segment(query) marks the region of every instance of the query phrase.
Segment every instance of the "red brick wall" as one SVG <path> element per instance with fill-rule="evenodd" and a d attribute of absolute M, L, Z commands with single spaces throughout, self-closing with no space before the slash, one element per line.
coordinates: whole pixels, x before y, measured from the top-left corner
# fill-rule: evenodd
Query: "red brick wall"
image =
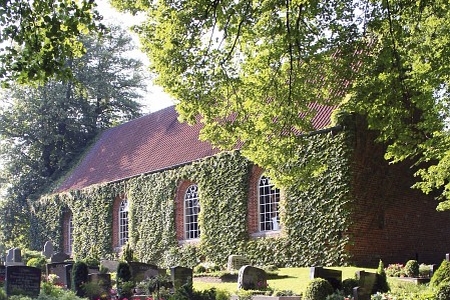
<path fill-rule="evenodd" d="M 260 167 L 253 165 L 251 169 L 251 173 L 249 179 L 248 205 L 247 209 L 248 211 L 248 230 L 249 234 L 255 233 L 259 231 L 259 222 L 258 209 L 259 203 L 258 196 L 259 198 L 258 191 L 258 187 L 260 178 L 263 173 L 263 171 Z"/>
<path fill-rule="evenodd" d="M 175 201 L 175 216 L 176 236 L 178 241 L 186 240 L 185 239 L 184 215 L 184 198 L 187 188 L 191 185 L 196 183 L 191 182 L 193 181 L 186 180 L 180 182 L 177 188 L 176 196 Z M 201 200 L 200 202 L 200 209 L 201 207 Z"/>
<path fill-rule="evenodd" d="M 416 259 L 421 263 L 440 263 L 445 257 L 445 253 L 450 252 L 450 211 L 437 213 L 436 208 L 438 202 L 431 197 L 424 194 L 418 190 L 410 188 L 414 182 L 412 163 L 408 161 L 399 164 L 389 165 L 383 158 L 385 148 L 381 145 L 373 142 L 375 135 L 359 129 L 356 134 L 353 170 L 353 193 L 356 203 L 352 226 L 349 231 L 352 243 L 348 248 L 356 265 L 367 266 L 376 266 L 381 258 L 385 265 L 392 263 L 404 263 L 410 259 Z"/>
<path fill-rule="evenodd" d="M 69 221 L 71 214 L 70 212 L 66 212 L 64 215 L 63 222 L 63 231 L 62 229 L 63 235 L 63 252 L 68 254 L 70 255 L 68 244 L 69 238 Z"/>

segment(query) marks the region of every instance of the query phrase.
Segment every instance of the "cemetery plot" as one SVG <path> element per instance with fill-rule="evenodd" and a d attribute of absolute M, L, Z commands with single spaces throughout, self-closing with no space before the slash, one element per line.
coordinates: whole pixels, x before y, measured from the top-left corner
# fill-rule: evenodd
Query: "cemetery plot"
<path fill-rule="evenodd" d="M 14 295 L 23 295 L 32 297 L 36 297 L 40 294 L 41 271 L 39 268 L 30 267 L 26 266 L 6 266 L 6 279 L 5 283 L 6 289 L 6 294 L 8 297 Z"/>

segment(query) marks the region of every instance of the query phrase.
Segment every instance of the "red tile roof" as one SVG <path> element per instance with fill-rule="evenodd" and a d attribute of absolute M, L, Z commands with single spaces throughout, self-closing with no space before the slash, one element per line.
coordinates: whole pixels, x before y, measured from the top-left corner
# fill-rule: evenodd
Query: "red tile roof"
<path fill-rule="evenodd" d="M 173 167 L 217 154 L 219 150 L 215 149 L 207 142 L 198 141 L 199 132 L 202 127 L 201 124 L 190 126 L 184 123 L 180 123 L 177 118 L 178 114 L 172 106 L 131 121 L 105 131 L 101 135 L 98 140 L 88 151 L 86 155 L 79 164 L 58 188 L 57 192 L 79 189 L 95 184 L 104 183 L 120 180 Z M 313 124 L 316 129 L 324 128 L 330 124 L 330 117 L 333 107 L 318 105 L 313 105 L 312 108 L 318 111 L 317 116 L 313 119 Z"/>

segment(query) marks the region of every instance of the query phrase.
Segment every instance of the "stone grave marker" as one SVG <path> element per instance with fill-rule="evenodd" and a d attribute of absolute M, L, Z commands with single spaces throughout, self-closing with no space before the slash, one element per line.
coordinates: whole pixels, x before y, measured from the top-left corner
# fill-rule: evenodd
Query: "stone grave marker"
<path fill-rule="evenodd" d="M 170 268 L 171 272 L 171 278 L 173 285 L 174 289 L 177 289 L 184 285 L 188 283 L 192 283 L 193 277 L 193 270 L 189 268 L 178 266 Z"/>
<path fill-rule="evenodd" d="M 6 266 L 6 273 L 5 288 L 7 297 L 14 295 L 22 295 L 29 296 L 33 298 L 38 296 L 40 292 L 41 273 L 41 269 L 33 267 L 23 266 L 15 265 L 17 266 Z"/>
<path fill-rule="evenodd" d="M 359 286 L 354 288 L 353 291 L 353 296 L 354 300 L 370 300 L 371 298 L 372 291 L 376 281 L 376 273 L 369 272 L 363 271 L 356 271 L 356 276 L 359 282 Z"/>
<path fill-rule="evenodd" d="M 132 278 L 135 282 L 139 282 L 145 279 L 152 278 L 158 276 L 161 272 L 159 268 L 155 265 L 138 262 L 129 262 L 130 269 Z"/>
<path fill-rule="evenodd" d="M 96 274 L 100 273 L 99 268 L 100 267 L 96 267 L 88 266 L 88 274 Z"/>
<path fill-rule="evenodd" d="M 21 253 L 21 249 L 19 248 L 11 248 L 13 249 L 9 249 L 8 252 L 6 259 L 5 265 L 8 266 L 18 265 L 23 266 L 24 264 L 22 261 Z"/>
<path fill-rule="evenodd" d="M 66 265 L 71 264 L 73 263 L 63 262 L 59 262 L 61 263 L 50 263 L 46 265 L 46 275 L 49 276 L 50 274 L 54 274 L 58 276 L 54 282 L 58 285 L 67 288 L 67 282 Z"/>
<path fill-rule="evenodd" d="M 107 271 L 110 272 L 116 272 L 117 270 L 118 264 L 119 266 L 119 261 L 111 260 L 101 260 L 100 263 L 100 265 L 109 270 Z"/>
<path fill-rule="evenodd" d="M 65 267 L 65 276 L 66 280 L 65 285 L 67 288 L 67 289 L 71 289 L 72 277 L 72 272 L 73 264 L 67 264 L 63 267 Z"/>
<path fill-rule="evenodd" d="M 266 272 L 262 269 L 250 266 L 251 265 L 242 266 L 239 270 L 238 277 L 238 289 L 251 290 L 262 290 L 267 288 L 267 276 Z"/>
<path fill-rule="evenodd" d="M 311 267 L 310 270 L 310 279 L 318 278 L 322 278 L 326 280 L 333 286 L 334 290 L 339 289 L 341 288 L 342 282 L 342 271 L 320 267 Z"/>
<path fill-rule="evenodd" d="M 230 255 L 228 258 L 227 266 L 227 270 L 229 271 L 238 270 L 243 266 L 248 265 L 250 265 L 250 263 L 246 257 L 241 255 Z"/>
<path fill-rule="evenodd" d="M 42 254 L 48 259 L 52 257 L 54 253 L 54 250 L 53 245 L 51 241 L 46 241 L 48 242 L 45 242 Z"/>
<path fill-rule="evenodd" d="M 450 253 L 446 253 L 446 257 L 445 255 L 446 259 L 445 257 L 446 261 L 450 261 Z"/>
<path fill-rule="evenodd" d="M 109 294 L 110 289 L 111 291 L 112 285 L 111 278 L 111 274 L 105 274 L 96 273 L 92 274 L 88 274 L 88 281 L 97 283 L 98 285 L 101 289 L 101 293 Z M 94 298 L 100 298 L 101 295 L 95 295 L 96 297 Z"/>
<path fill-rule="evenodd" d="M 70 259 L 70 256 L 67 254 L 62 252 L 58 252 L 53 254 L 50 259 L 51 263 L 65 262 L 63 261 Z"/>

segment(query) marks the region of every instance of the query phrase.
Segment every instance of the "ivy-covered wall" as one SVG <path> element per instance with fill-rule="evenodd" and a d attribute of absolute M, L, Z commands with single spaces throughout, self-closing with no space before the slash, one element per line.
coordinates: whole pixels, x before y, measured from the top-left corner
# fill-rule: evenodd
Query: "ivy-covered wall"
<path fill-rule="evenodd" d="M 246 255 L 254 264 L 264 265 L 273 264 L 280 266 L 304 266 L 316 264 L 331 265 L 343 265 L 349 260 L 344 246 L 350 241 L 344 233 L 350 224 L 351 204 L 349 185 L 350 180 L 348 134 L 341 132 L 337 134 L 325 133 L 308 137 L 309 143 L 298 156 L 306 158 L 299 163 L 306 168 L 312 162 L 321 165 L 320 171 L 298 179 L 298 184 L 282 189 L 285 195 L 281 204 L 282 233 L 276 237 L 254 238 L 248 234 L 247 220 L 250 176 L 252 164 L 237 151 L 223 153 L 178 168 L 136 177 L 120 182 L 96 186 L 81 190 L 47 196 L 34 206 L 34 228 L 32 246 L 41 250 L 46 240 L 52 240 L 59 250 L 63 249 L 63 214 L 70 209 L 73 215 L 75 260 L 89 256 L 108 257 L 113 256 L 112 235 L 112 210 L 114 198 L 125 193 L 130 204 L 129 223 L 130 243 L 138 260 L 166 267 L 176 265 L 192 266 L 204 260 L 224 265 L 230 253 Z M 177 185 L 184 180 L 189 180 L 198 184 L 201 209 L 199 219 L 201 238 L 199 243 L 179 245 L 176 237 L 175 218 Z"/>

